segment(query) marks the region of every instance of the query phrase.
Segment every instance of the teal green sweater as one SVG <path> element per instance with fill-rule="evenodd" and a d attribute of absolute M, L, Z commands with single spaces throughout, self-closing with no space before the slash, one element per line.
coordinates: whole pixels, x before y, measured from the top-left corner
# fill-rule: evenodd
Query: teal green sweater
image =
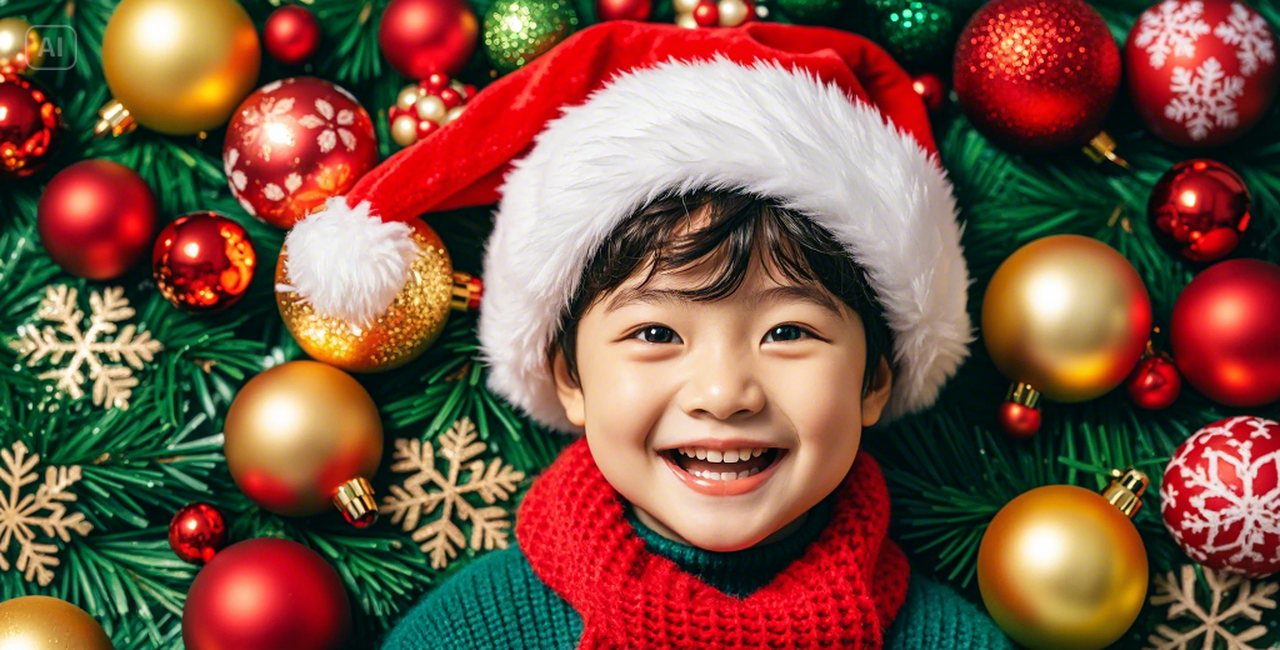
<path fill-rule="evenodd" d="M 479 558 L 429 594 L 405 616 L 383 645 L 383 650 L 439 650 L 497 649 L 568 650 L 576 647 L 583 628 L 582 620 L 572 607 L 539 580 L 517 544 Z M 795 533 L 775 543 L 729 553 L 712 552 L 671 541 L 644 526 L 628 510 L 628 519 L 651 552 L 661 555 L 729 595 L 745 597 L 768 582 L 815 541 L 830 518 L 830 505 L 824 501 Z M 886 637 L 886 650 L 1012 650 L 1012 644 L 980 610 L 948 588 L 913 574 L 906 599 Z"/>

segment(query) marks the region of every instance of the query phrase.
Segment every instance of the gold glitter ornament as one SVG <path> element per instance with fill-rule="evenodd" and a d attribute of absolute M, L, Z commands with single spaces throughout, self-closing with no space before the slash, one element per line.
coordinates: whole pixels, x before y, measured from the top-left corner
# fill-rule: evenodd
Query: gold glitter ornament
<path fill-rule="evenodd" d="M 484 19 L 483 34 L 484 48 L 491 64 L 500 72 L 504 74 L 515 71 L 551 49 L 574 32 L 578 25 L 578 18 L 571 4 L 565 0 L 498 0 L 491 5 Z"/>
<path fill-rule="evenodd" d="M 281 316 L 289 331 L 306 353 L 316 360 L 353 372 L 379 372 L 400 366 L 412 360 L 428 348 L 442 332 L 455 299 L 455 274 L 469 280 L 469 276 L 454 273 L 449 255 L 438 235 L 421 220 L 415 219 L 407 223 L 413 228 L 411 236 L 421 252 L 409 270 L 406 284 L 386 311 L 366 328 L 354 327 L 342 319 L 321 316 L 295 292 L 276 290 L 276 297 Z M 286 273 L 288 251 L 287 244 L 280 254 L 276 272 L 277 287 L 288 284 Z"/>

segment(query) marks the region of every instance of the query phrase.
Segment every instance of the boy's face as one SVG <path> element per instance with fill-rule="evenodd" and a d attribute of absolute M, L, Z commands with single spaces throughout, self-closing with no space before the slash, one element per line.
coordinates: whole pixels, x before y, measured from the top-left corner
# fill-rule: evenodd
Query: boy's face
<path fill-rule="evenodd" d="M 663 295 L 663 291 L 699 288 L 708 269 L 703 267 L 656 275 L 640 290 L 641 274 L 598 300 L 580 319 L 576 341 L 580 386 L 570 379 L 562 353 L 553 362 L 558 392 L 570 420 L 585 429 L 591 451 L 606 480 L 637 508 L 640 519 L 666 536 L 709 550 L 732 551 L 756 545 L 797 519 L 833 491 L 845 477 L 858 453 L 862 428 L 876 422 L 889 396 L 891 380 L 885 363 L 867 395 L 862 395 L 866 351 L 863 327 L 858 315 L 820 285 L 791 284 L 779 270 L 766 273 L 758 255 L 742 286 L 728 298 L 708 303 Z"/>

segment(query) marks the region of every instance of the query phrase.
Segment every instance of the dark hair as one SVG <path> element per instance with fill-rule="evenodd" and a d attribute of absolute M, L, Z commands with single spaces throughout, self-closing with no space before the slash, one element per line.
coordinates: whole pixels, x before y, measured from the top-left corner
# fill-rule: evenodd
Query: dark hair
<path fill-rule="evenodd" d="M 550 355 L 562 349 L 571 378 L 579 382 L 575 353 L 578 321 L 599 298 L 620 287 L 644 262 L 651 262 L 643 287 L 656 273 L 683 269 L 713 255 L 721 262 L 707 285 L 679 292 L 694 301 L 712 301 L 732 295 L 744 281 L 754 256 L 766 254 L 791 282 L 819 283 L 861 317 L 865 332 L 867 357 L 863 389 L 864 395 L 875 379 L 882 355 L 888 358 L 891 335 L 878 299 L 866 281 L 865 272 L 830 233 L 805 216 L 779 206 L 775 201 L 733 190 L 710 190 L 658 198 L 625 219 L 592 257 L 563 319 Z M 699 212 L 707 222 L 696 230 L 687 226 Z"/>

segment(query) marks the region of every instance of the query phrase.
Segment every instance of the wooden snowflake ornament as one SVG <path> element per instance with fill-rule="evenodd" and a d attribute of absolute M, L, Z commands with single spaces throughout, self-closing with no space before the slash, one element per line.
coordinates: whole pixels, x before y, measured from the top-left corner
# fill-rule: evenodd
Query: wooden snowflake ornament
<path fill-rule="evenodd" d="M 1238 575 L 1203 568 L 1205 584 L 1209 588 L 1210 601 L 1207 606 L 1200 603 L 1196 591 L 1197 578 L 1194 565 L 1182 566 L 1179 578 L 1172 572 L 1154 578 L 1155 592 L 1149 599 L 1152 606 L 1170 605 L 1166 620 L 1171 624 L 1160 624 L 1149 638 L 1149 650 L 1181 650 L 1224 647 L 1228 650 L 1262 650 L 1248 643 L 1267 634 L 1267 626 L 1259 624 L 1237 631 L 1236 619 L 1246 619 L 1255 623 L 1261 622 L 1266 610 L 1276 610 L 1276 602 L 1272 597 L 1280 588 L 1276 582 L 1257 583 Z M 1181 623 L 1189 619 L 1195 624 L 1189 628 Z M 1269 611 L 1266 616 L 1275 616 Z"/>
<path fill-rule="evenodd" d="M 396 439 L 392 471 L 413 473 L 402 486 L 391 486 L 380 512 L 391 515 L 392 523 L 401 525 L 430 557 L 433 569 L 444 569 L 469 542 L 456 521 L 471 523 L 469 546 L 473 551 L 507 548 L 510 523 L 507 519 L 508 509 L 493 504 L 510 499 L 524 474 L 496 458 L 489 462 L 477 458 L 488 446 L 478 441 L 474 426 L 468 418 L 462 418 L 440 437 L 438 455 L 447 462 L 447 470 L 443 473 L 437 469 L 437 456 L 431 443 L 412 439 Z M 478 496 L 487 506 L 478 508 L 465 498 L 469 494 Z M 430 515 L 438 511 L 438 517 L 420 525 L 423 515 Z"/>
<path fill-rule="evenodd" d="M 44 482 L 39 484 L 34 494 L 23 494 L 23 488 L 40 479 L 33 470 L 39 461 L 39 455 L 27 455 L 28 451 L 23 442 L 15 442 L 10 449 L 0 450 L 0 479 L 8 489 L 0 494 L 0 570 L 8 571 L 11 567 L 6 556 L 12 542 L 16 541 L 20 549 L 15 565 L 27 581 L 34 581 L 43 586 L 49 585 L 54 576 L 52 568 L 60 564 L 57 544 L 36 542 L 39 535 L 51 541 L 56 537 L 69 543 L 72 533 L 84 536 L 94 527 L 85 521 L 83 513 L 68 513 L 68 506 L 76 501 L 76 496 L 67 489 L 81 478 L 80 466 L 47 468 Z"/>

